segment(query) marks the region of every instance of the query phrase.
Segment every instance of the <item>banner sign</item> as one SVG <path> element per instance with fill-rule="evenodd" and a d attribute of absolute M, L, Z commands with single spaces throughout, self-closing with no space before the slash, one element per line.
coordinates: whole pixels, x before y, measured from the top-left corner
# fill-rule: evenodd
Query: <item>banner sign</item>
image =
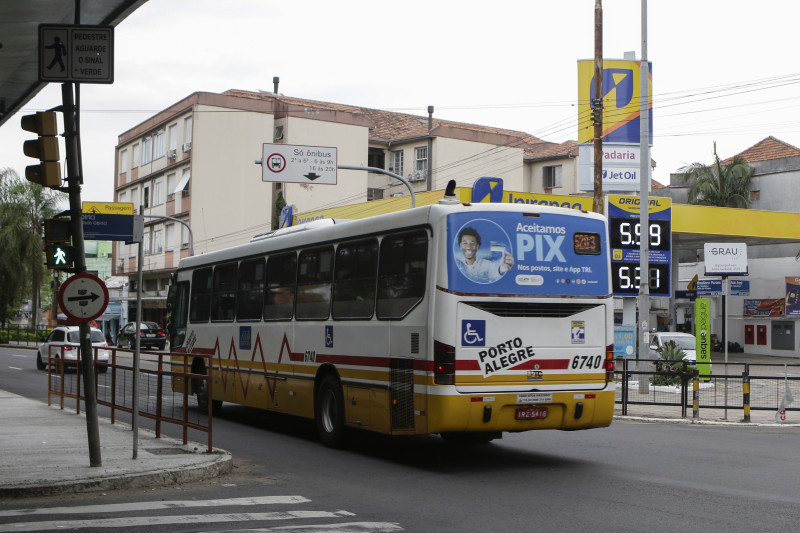
<path fill-rule="evenodd" d="M 447 256 L 448 288 L 457 292 L 471 294 L 506 294 L 588 296 L 604 296 L 610 294 L 605 227 L 603 220 L 556 213 L 542 213 L 536 218 L 528 217 L 521 213 L 487 211 L 451 214 L 447 218 Z"/>
<path fill-rule="evenodd" d="M 640 138 L 641 61 L 629 60 L 609 60 L 603 59 L 602 97 L 603 102 L 602 131 L 604 142 L 613 143 L 627 143 L 640 144 Z M 579 86 L 578 103 L 578 143 L 587 143 L 592 141 L 594 134 L 592 111 L 592 100 L 596 98 L 594 94 L 594 82 L 595 60 L 579 60 L 578 65 L 578 82 Z M 648 62 L 649 139 L 653 138 L 652 97 L 653 92 L 652 79 L 652 63 Z"/>
<path fill-rule="evenodd" d="M 786 316 L 800 316 L 800 277 L 786 277 L 786 286 L 785 309 Z"/>
<path fill-rule="evenodd" d="M 785 298 L 778 299 L 743 299 L 743 316 L 748 317 L 781 317 L 785 316 Z"/>
<path fill-rule="evenodd" d="M 616 324 L 614 327 L 614 358 L 625 357 L 630 357 L 635 356 L 636 338 L 636 325 L 622 325 Z"/>
<path fill-rule="evenodd" d="M 702 381 L 708 381 L 711 371 L 710 363 L 711 359 L 711 319 L 710 300 L 706 298 L 697 298 L 695 302 L 695 309 L 696 353 L 696 357 L 697 367 Z"/>

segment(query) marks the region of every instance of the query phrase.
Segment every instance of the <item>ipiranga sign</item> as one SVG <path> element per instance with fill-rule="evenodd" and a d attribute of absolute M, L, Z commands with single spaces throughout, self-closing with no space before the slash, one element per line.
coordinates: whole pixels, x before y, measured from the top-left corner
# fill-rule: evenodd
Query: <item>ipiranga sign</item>
<path fill-rule="evenodd" d="M 746 275 L 748 272 L 747 259 L 747 247 L 746 243 L 704 243 L 705 269 L 705 275 Z"/>

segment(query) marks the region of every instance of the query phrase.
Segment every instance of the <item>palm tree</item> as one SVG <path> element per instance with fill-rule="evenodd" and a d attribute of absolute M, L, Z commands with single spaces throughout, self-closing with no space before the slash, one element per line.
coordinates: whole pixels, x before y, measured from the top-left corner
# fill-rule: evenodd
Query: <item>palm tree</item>
<path fill-rule="evenodd" d="M 750 204 L 749 193 L 749 183 L 752 177 L 753 169 L 741 155 L 735 155 L 727 165 L 722 164 L 717 154 L 715 142 L 714 144 L 714 163 L 709 166 L 698 163 L 692 164 L 688 172 L 683 175 L 683 182 L 690 184 L 688 199 L 690 204 L 724 207 L 748 208 Z"/>
<path fill-rule="evenodd" d="M 33 310 L 31 324 L 36 329 L 40 302 L 40 290 L 43 274 L 43 221 L 56 213 L 61 199 L 56 193 L 49 189 L 25 180 L 21 180 L 12 169 L 2 169 L 0 175 L 0 247 L 3 251 L 3 263 L 0 267 L 0 292 L 4 293 L 0 303 L 6 305 L 0 312 L 5 315 L 10 305 L 17 304 L 20 298 L 25 292 L 25 280 L 30 280 L 30 292 Z"/>

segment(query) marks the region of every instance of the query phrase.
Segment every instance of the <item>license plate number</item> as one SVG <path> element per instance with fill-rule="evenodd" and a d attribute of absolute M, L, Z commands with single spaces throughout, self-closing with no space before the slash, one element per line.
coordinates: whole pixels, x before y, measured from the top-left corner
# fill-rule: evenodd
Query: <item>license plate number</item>
<path fill-rule="evenodd" d="M 548 408 L 541 406 L 531 406 L 527 407 L 518 407 L 516 410 L 516 419 L 520 420 L 543 419 L 547 417 L 548 413 Z"/>

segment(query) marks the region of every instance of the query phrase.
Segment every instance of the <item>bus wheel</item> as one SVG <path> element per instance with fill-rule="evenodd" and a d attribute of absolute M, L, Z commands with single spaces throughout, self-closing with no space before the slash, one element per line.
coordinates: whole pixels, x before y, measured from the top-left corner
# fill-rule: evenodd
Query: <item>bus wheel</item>
<path fill-rule="evenodd" d="M 198 379 L 192 380 L 192 389 L 195 393 L 199 410 L 204 413 L 208 411 L 208 404 L 209 398 L 208 383 L 206 380 Z M 221 410 L 222 404 L 222 400 L 212 400 L 212 414 L 217 414 Z M 192 373 L 200 373 L 205 374 L 205 370 L 204 368 L 199 372 L 192 370 Z"/>
<path fill-rule="evenodd" d="M 440 434 L 447 444 L 462 445 L 466 445 L 485 444 L 497 438 L 501 438 L 501 432 L 449 432 Z"/>
<path fill-rule="evenodd" d="M 315 409 L 315 418 L 318 434 L 323 445 L 334 448 L 339 446 L 342 442 L 345 429 L 344 399 L 341 387 L 337 379 L 330 375 L 323 378 L 316 396 Z"/>

